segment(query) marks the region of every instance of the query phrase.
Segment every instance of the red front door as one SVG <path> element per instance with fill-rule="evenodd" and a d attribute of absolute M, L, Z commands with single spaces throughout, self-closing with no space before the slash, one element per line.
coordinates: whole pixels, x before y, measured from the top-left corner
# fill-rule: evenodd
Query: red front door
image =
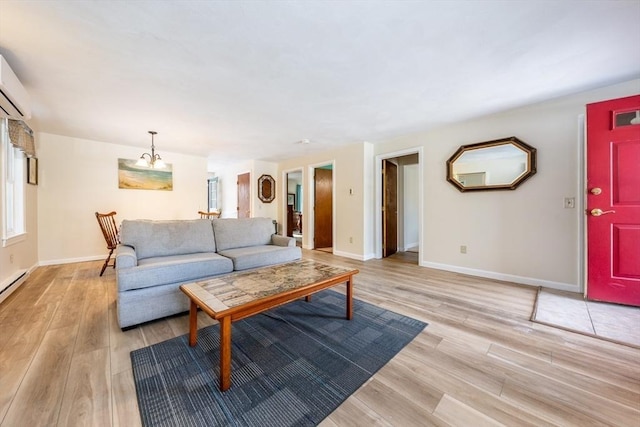
<path fill-rule="evenodd" d="M 591 104 L 587 105 L 587 246 L 587 299 L 640 306 L 640 95 Z"/>

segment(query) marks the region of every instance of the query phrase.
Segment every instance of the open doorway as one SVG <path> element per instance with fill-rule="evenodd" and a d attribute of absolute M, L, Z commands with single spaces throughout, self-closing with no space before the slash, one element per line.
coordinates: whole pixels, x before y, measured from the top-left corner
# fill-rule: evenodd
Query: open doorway
<path fill-rule="evenodd" d="M 378 209 L 376 216 L 378 233 L 377 248 L 376 253 L 379 258 L 393 256 L 412 263 L 419 264 L 420 240 L 420 220 L 421 216 L 420 207 L 421 184 L 420 179 L 420 157 L 419 152 L 398 153 L 385 156 L 378 156 L 379 175 L 377 179 L 380 189 L 376 197 Z"/>
<path fill-rule="evenodd" d="M 295 238 L 297 246 L 302 246 L 303 228 L 303 195 L 302 174 L 302 170 L 294 170 L 286 173 L 286 186 L 287 190 L 286 205 L 286 235 Z"/>

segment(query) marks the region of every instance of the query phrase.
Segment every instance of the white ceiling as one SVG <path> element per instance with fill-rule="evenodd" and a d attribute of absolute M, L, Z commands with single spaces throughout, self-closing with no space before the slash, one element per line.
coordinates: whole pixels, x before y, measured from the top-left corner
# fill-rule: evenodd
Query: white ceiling
<path fill-rule="evenodd" d="M 571 93 L 640 77 L 640 0 L 621 1 L 130 1 L 24 1 L 0 0 L 0 50 L 32 97 L 33 126 L 43 132 L 149 148 L 148 130 L 157 130 L 156 143 L 159 152 L 168 151 L 208 156 L 211 165 L 252 159 L 275 160 L 362 141 L 375 142 Z M 294 144 L 308 138 L 312 144 Z"/>

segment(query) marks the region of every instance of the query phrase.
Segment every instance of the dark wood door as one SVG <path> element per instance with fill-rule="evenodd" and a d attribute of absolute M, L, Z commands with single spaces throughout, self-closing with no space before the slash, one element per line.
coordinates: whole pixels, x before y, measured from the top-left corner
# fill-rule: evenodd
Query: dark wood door
<path fill-rule="evenodd" d="M 315 191 L 314 202 L 314 248 L 328 248 L 333 246 L 332 241 L 332 170 L 326 169 L 315 169 L 314 180 Z"/>
<path fill-rule="evenodd" d="M 640 306 L 640 95 L 591 104 L 587 105 L 587 257 L 588 261 L 587 280 L 587 299 Z"/>
<path fill-rule="evenodd" d="M 383 160 L 383 257 L 387 257 L 397 252 L 397 165 L 387 160 Z"/>
<path fill-rule="evenodd" d="M 237 185 L 238 197 L 237 218 L 248 218 L 251 216 L 250 207 L 250 173 L 238 175 Z"/>

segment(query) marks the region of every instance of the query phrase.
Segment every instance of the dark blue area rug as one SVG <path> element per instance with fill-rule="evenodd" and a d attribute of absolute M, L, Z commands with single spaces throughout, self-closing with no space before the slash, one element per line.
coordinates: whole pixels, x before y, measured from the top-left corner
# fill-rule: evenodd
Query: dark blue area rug
<path fill-rule="evenodd" d="M 314 426 L 323 420 L 426 327 L 426 323 L 354 299 L 354 315 L 351 321 L 345 320 L 345 295 L 327 290 L 313 295 L 311 303 L 300 300 L 232 324 L 232 386 L 227 392 L 219 392 L 219 326 L 213 325 L 199 330 L 197 347 L 188 347 L 188 334 L 131 352 L 132 365 L 142 422 L 146 426 Z"/>

